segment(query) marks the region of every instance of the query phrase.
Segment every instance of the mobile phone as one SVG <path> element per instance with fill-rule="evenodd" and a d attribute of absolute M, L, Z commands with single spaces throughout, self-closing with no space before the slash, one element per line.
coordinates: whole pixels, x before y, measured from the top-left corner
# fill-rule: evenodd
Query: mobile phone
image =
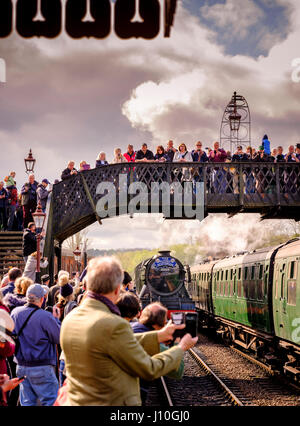
<path fill-rule="evenodd" d="M 183 312 L 172 312 L 171 315 L 172 322 L 176 325 L 186 324 L 185 323 L 185 313 Z M 183 337 L 185 333 L 186 334 L 185 328 L 183 329 L 175 330 L 175 332 L 173 334 L 173 338 L 174 340 L 179 337 Z"/>
<path fill-rule="evenodd" d="M 174 324 L 178 325 L 183 324 L 185 324 L 185 328 L 180 330 L 175 330 L 173 336 L 175 340 L 178 337 L 182 338 L 185 334 L 189 334 L 193 337 L 197 337 L 198 325 L 198 315 L 197 313 L 189 312 L 173 312 L 175 313 L 171 313 L 171 318 Z"/>

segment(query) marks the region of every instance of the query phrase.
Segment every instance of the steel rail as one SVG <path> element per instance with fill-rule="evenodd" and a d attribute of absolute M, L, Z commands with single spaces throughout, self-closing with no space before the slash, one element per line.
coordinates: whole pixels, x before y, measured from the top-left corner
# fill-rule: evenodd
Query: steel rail
<path fill-rule="evenodd" d="M 244 405 L 239 399 L 226 385 L 212 370 L 199 355 L 194 350 L 190 349 L 188 352 L 192 358 L 196 361 L 196 363 L 210 375 L 212 376 L 214 380 L 224 391 L 229 397 L 236 406 L 244 406 Z"/>
<path fill-rule="evenodd" d="M 168 403 L 168 406 L 173 407 L 174 405 L 168 389 L 166 383 L 163 376 L 162 378 L 161 376 L 160 380 L 162 388 L 163 388 L 165 397 Z"/>

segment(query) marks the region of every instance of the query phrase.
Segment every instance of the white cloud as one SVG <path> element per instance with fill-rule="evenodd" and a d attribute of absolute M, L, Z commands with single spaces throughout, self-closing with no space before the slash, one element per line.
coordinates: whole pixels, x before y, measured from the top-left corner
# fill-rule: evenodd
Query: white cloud
<path fill-rule="evenodd" d="M 200 8 L 202 16 L 212 22 L 219 29 L 226 29 L 229 37 L 237 36 L 242 38 L 246 37 L 250 28 L 258 22 L 264 16 L 262 9 L 256 5 L 252 0 L 243 0 L 241 5 L 241 0 L 226 0 L 226 2 L 221 4 L 218 3 L 212 6 L 210 5 L 205 5 Z"/>

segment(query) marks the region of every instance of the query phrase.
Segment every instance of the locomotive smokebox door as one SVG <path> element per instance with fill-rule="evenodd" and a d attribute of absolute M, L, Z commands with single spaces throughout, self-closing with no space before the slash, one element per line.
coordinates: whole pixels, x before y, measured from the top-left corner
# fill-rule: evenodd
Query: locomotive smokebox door
<path fill-rule="evenodd" d="M 179 260 L 170 255 L 170 252 L 164 251 L 159 251 L 160 255 L 155 257 L 151 260 L 147 266 L 146 275 L 147 283 L 154 292 L 159 295 L 163 296 L 177 293 L 181 288 L 184 284 L 185 275 L 185 271 L 183 266 Z"/>

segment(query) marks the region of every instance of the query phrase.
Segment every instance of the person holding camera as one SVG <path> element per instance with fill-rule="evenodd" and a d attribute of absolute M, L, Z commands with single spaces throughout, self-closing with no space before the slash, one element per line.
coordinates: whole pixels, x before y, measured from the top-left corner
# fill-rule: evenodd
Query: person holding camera
<path fill-rule="evenodd" d="M 75 166 L 75 162 L 73 161 L 69 161 L 67 168 L 63 170 L 61 177 L 61 180 L 65 180 L 74 175 L 77 175 L 78 173 L 74 166 Z"/>
<path fill-rule="evenodd" d="M 160 330 L 166 325 L 167 321 L 167 309 L 159 302 L 153 302 L 145 307 L 141 314 L 138 322 L 132 322 L 131 325 L 134 333 L 143 333 L 152 331 L 156 330 Z M 142 379 L 140 381 L 140 386 L 142 405 L 145 405 L 150 386 L 150 382 Z M 185 361 L 181 360 L 179 367 L 166 375 L 167 377 L 175 379 L 181 379 L 183 374 L 184 368 L 184 362 Z M 162 352 L 168 349 L 170 347 L 166 344 L 162 343 L 160 345 L 160 351 Z"/>
<path fill-rule="evenodd" d="M 139 378 L 146 380 L 153 380 L 169 373 L 178 367 L 185 352 L 196 344 L 198 338 L 192 338 L 188 333 L 181 339 L 178 345 L 160 353 L 160 343 L 172 340 L 175 330 L 184 328 L 184 324 L 177 326 L 170 321 L 160 330 L 141 334 L 135 337 L 128 321 L 122 318 L 116 305 L 123 280 L 123 270 L 119 261 L 112 257 L 100 257 L 89 260 L 87 278 L 87 293 L 81 305 L 64 318 L 61 330 L 61 346 L 65 355 L 66 369 L 68 380 L 68 396 L 67 405 L 78 405 L 131 406 L 141 405 L 139 382 Z"/>

